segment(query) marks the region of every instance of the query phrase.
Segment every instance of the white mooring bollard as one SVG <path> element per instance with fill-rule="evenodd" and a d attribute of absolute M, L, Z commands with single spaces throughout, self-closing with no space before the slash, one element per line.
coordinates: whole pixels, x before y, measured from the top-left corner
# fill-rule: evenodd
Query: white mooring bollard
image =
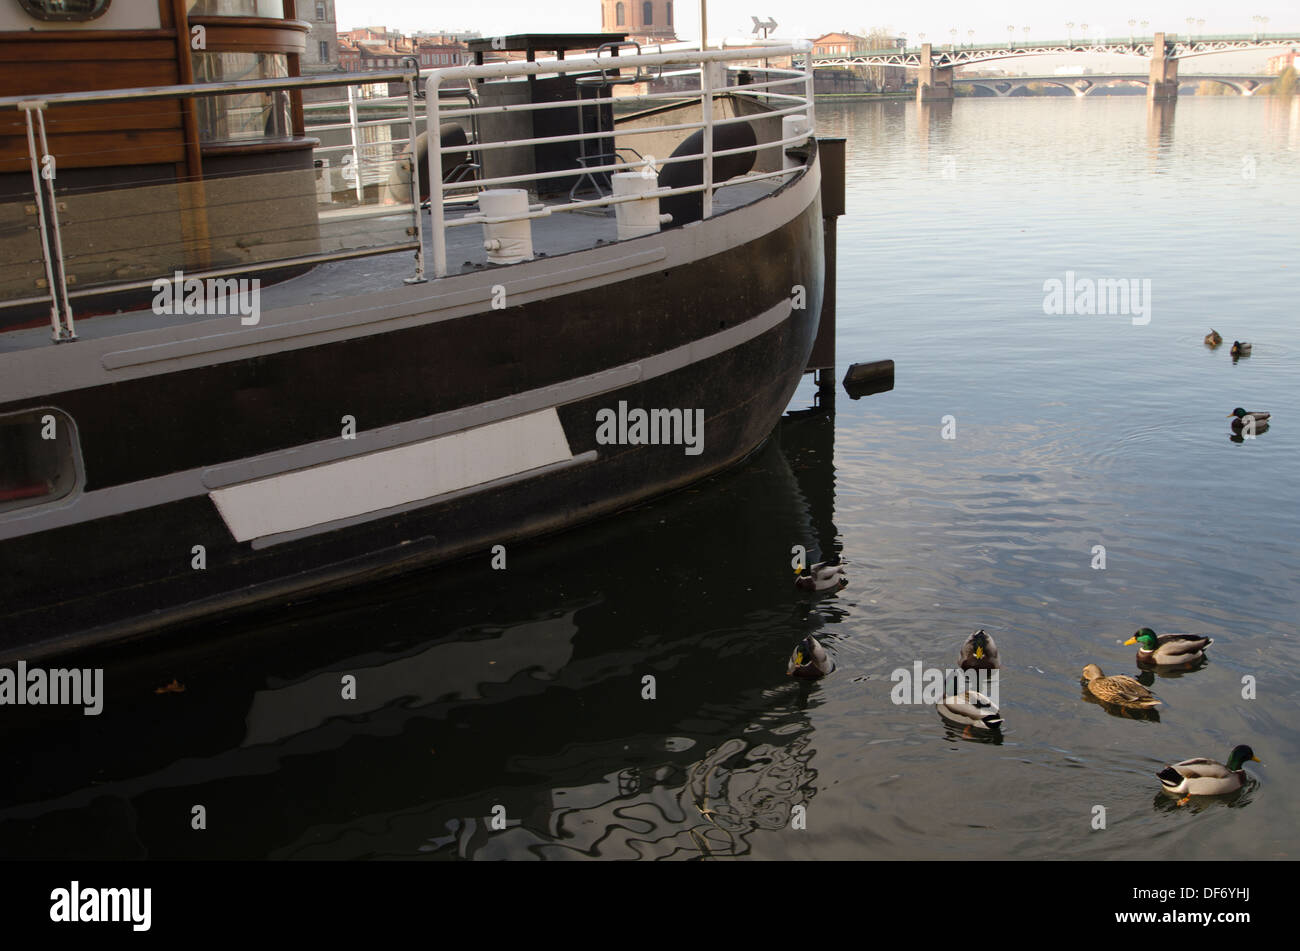
<path fill-rule="evenodd" d="M 662 221 L 668 217 L 659 213 L 659 200 L 657 196 L 634 201 L 615 203 L 618 241 L 658 232 Z M 614 197 L 650 193 L 658 188 L 657 179 L 639 172 L 627 171 L 614 173 L 611 177 Z"/>
<path fill-rule="evenodd" d="M 498 218 L 519 216 L 519 220 L 496 223 L 484 223 L 484 248 L 487 252 L 488 262 L 496 264 L 511 264 L 534 259 L 531 235 L 531 221 L 526 217 L 529 213 L 528 192 L 524 189 L 490 189 L 479 193 L 478 202 L 480 212 L 487 218 Z"/>

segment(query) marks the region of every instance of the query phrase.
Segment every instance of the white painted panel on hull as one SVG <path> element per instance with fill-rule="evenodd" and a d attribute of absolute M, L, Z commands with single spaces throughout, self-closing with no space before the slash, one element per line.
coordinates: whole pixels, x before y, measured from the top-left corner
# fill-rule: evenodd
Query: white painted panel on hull
<path fill-rule="evenodd" d="M 209 494 L 234 538 L 241 542 L 428 499 L 573 458 L 556 410 L 552 408 L 403 446 L 214 490 Z"/>

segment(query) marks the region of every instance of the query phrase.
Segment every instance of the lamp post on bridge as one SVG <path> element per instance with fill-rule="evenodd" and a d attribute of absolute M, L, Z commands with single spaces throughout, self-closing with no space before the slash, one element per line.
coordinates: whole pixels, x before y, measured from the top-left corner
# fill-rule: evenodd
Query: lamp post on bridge
<path fill-rule="evenodd" d="M 1014 35 L 1015 27 L 1012 25 L 1008 25 L 1007 29 L 1009 36 L 1009 46 L 1014 49 Z"/>
<path fill-rule="evenodd" d="M 1066 23 L 1067 29 L 1068 41 L 1068 45 L 1073 46 L 1072 36 L 1072 32 L 1075 25 L 1073 21 L 1071 21 Z"/>
<path fill-rule="evenodd" d="M 1127 22 L 1130 27 L 1130 45 L 1135 45 L 1135 36 L 1134 29 L 1137 23 L 1136 19 L 1131 19 Z"/>
<path fill-rule="evenodd" d="M 955 28 L 953 28 L 949 31 L 952 38 L 950 46 L 951 46 L 951 49 L 955 51 L 956 47 L 956 39 L 959 31 Z"/>

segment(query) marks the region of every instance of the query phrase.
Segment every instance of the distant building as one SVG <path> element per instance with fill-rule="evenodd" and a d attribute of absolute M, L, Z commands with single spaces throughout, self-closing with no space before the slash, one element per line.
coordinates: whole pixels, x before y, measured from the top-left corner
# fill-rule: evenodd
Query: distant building
<path fill-rule="evenodd" d="M 471 60 L 468 49 L 462 42 L 440 40 L 416 40 L 416 55 L 421 68 L 442 68 L 468 64 Z"/>
<path fill-rule="evenodd" d="M 845 55 L 868 48 L 867 38 L 852 34 L 835 32 L 826 34 L 812 41 L 813 45 L 812 51 L 814 56 L 824 56 Z"/>
<path fill-rule="evenodd" d="M 812 40 L 812 51 L 814 56 L 845 56 L 872 48 L 895 49 L 905 48 L 905 40 L 901 37 L 870 38 L 843 32 L 832 32 Z M 906 69 L 901 66 L 873 66 L 857 68 L 864 70 L 867 91 L 896 91 L 902 88 L 906 79 Z"/>
<path fill-rule="evenodd" d="M 628 39 L 645 45 L 676 42 L 674 23 L 674 0 L 601 0 L 601 31 L 612 33 L 627 33 Z"/>
<path fill-rule="evenodd" d="M 473 39 L 480 39 L 482 34 L 478 31 L 418 31 L 409 35 L 412 40 L 440 44 L 464 44 Z"/>
<path fill-rule="evenodd" d="M 1278 75 L 1295 66 L 1297 58 L 1300 54 L 1297 50 L 1291 49 L 1279 55 L 1272 57 L 1267 60 L 1265 72 L 1268 75 Z"/>
<path fill-rule="evenodd" d="M 410 58 L 415 58 L 421 68 L 457 67 L 470 61 L 468 48 L 458 37 L 468 37 L 472 34 L 455 34 L 443 32 L 417 34 L 411 37 L 382 26 L 355 29 L 337 34 L 337 57 L 340 68 L 349 72 L 398 69 Z"/>
<path fill-rule="evenodd" d="M 338 42 L 335 9 L 335 0 L 311 0 L 298 7 L 298 18 L 307 20 L 311 26 L 306 43 L 306 49 L 300 60 L 301 73 L 305 75 L 338 69 Z"/>

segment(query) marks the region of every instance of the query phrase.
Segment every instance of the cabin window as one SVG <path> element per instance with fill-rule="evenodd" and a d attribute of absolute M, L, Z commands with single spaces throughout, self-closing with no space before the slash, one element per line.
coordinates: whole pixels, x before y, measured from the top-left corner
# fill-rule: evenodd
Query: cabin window
<path fill-rule="evenodd" d="M 615 5 L 615 17 L 617 26 L 621 26 L 625 25 L 625 19 L 624 4 L 620 2 Z"/>
<path fill-rule="evenodd" d="M 76 486 L 78 479 L 74 447 L 75 439 L 71 418 L 61 411 L 49 407 L 0 416 L 0 513 L 53 501 L 68 495 Z"/>
<path fill-rule="evenodd" d="M 20 5 L 30 15 L 40 20 L 69 21 L 85 21 L 95 19 L 103 15 L 109 8 L 111 0 L 19 0 Z"/>
<path fill-rule="evenodd" d="M 652 3 L 648 1 L 643 3 L 643 21 L 645 25 L 653 25 L 653 7 Z"/>
<path fill-rule="evenodd" d="M 283 0 L 187 0 L 190 16 L 246 16 L 279 19 L 284 19 Z"/>
<path fill-rule="evenodd" d="M 280 138 L 290 135 L 291 125 L 287 92 L 281 90 L 230 95 L 198 97 L 196 108 L 201 142 L 231 142 L 262 138 Z M 264 53 L 192 51 L 195 82 L 204 82 L 284 78 L 288 75 L 286 54 Z"/>

